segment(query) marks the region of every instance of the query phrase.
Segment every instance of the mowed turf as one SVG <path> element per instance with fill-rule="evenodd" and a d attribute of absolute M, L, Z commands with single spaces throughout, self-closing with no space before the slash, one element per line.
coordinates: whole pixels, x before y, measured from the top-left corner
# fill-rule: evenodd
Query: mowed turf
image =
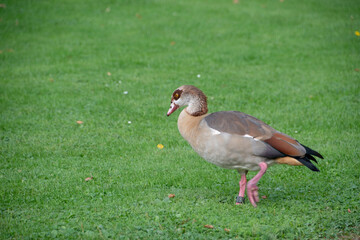
<path fill-rule="evenodd" d="M 360 37 L 354 31 L 360 31 L 360 6 L 356 0 L 282 1 L 277 0 L 239 1 L 200 0 L 78 1 L 6 1 L 0 4 L 0 239 L 277 239 L 358 238 L 360 229 L 359 130 Z M 240 178 L 236 171 L 219 168 L 201 159 L 181 137 L 176 124 L 179 111 L 166 118 L 172 91 L 182 84 L 194 84 L 208 95 L 209 111 L 236 110 L 251 114 L 321 153 L 325 159 L 318 162 L 319 174 L 304 167 L 273 166 L 259 182 L 261 200 L 256 209 L 250 203 L 240 206 L 234 205 Z M 167 194 L 176 194 L 172 199 Z"/>

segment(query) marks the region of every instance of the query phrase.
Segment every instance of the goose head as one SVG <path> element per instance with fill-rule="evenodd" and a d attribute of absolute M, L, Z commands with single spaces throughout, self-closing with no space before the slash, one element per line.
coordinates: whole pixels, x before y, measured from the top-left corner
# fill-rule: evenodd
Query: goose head
<path fill-rule="evenodd" d="M 173 93 L 171 99 L 171 103 L 170 108 L 167 113 L 167 116 L 169 116 L 179 108 L 185 106 L 187 106 L 185 110 L 189 114 L 193 116 L 200 116 L 206 114 L 208 110 L 207 107 L 207 99 L 205 94 L 199 89 L 194 86 L 190 85 L 183 85 L 176 89 Z"/>

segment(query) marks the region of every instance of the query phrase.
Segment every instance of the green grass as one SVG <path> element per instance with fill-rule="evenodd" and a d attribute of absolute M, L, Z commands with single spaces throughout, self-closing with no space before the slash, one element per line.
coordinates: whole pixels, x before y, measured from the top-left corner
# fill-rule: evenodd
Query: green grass
<path fill-rule="evenodd" d="M 360 61 L 360 38 L 354 34 L 360 30 L 360 7 L 356 0 L 311 1 L 241 0 L 235 5 L 232 0 L 176 1 L 155 0 L 57 1 L 16 1 L 4 0 L 0 13 L 0 239 L 104 239 L 279 239 L 356 238 L 360 235 L 359 109 Z M 236 207 L 235 202 L 240 176 L 234 171 L 221 169 L 202 160 L 180 136 L 176 124 L 178 112 L 168 118 L 164 115 L 168 109 L 172 91 L 182 84 L 195 84 L 208 95 L 210 111 L 239 110 L 257 117 L 322 153 L 326 159 L 319 161 L 320 173 L 314 173 L 303 167 L 277 166 L 270 168 L 259 184 L 261 196 L 266 195 L 255 209 L 249 204 Z M 159 142 L 165 146 L 161 151 L 156 147 Z M 213 229 L 204 228 L 205 223 L 213 225 Z M 176 198 L 168 199 L 169 193 L 175 194 Z M 84 182 L 91 175 L 93 180 Z"/>

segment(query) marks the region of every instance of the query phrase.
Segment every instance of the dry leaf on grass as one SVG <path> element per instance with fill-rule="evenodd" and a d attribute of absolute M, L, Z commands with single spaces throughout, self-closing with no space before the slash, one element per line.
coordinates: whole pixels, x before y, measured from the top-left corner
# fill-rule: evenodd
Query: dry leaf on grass
<path fill-rule="evenodd" d="M 225 233 L 226 232 L 230 232 L 230 229 L 226 228 L 224 228 Z"/>
<path fill-rule="evenodd" d="M 204 227 L 209 229 L 213 229 L 214 227 L 215 226 L 211 225 L 206 224 L 205 226 L 204 224 Z"/>
<path fill-rule="evenodd" d="M 347 213 L 351 213 L 351 210 L 350 209 L 346 210 L 349 212 Z"/>
<path fill-rule="evenodd" d="M 264 195 L 263 194 L 262 199 L 266 199 L 267 197 L 268 196 Z"/>
<path fill-rule="evenodd" d="M 174 198 L 175 196 L 175 194 L 168 194 L 168 198 Z"/>
<path fill-rule="evenodd" d="M 83 124 L 83 121 L 79 121 L 81 120 L 77 121 L 77 124 Z"/>
<path fill-rule="evenodd" d="M 85 181 L 89 181 L 93 179 L 93 176 L 85 178 Z"/>

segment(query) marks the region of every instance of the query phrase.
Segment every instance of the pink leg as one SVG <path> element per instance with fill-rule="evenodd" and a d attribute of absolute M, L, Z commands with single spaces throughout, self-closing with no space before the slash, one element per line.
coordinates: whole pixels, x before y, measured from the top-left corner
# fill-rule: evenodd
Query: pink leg
<path fill-rule="evenodd" d="M 258 182 L 265 173 L 267 169 L 267 164 L 263 162 L 261 162 L 260 164 L 259 162 L 260 170 L 255 176 L 255 177 L 250 180 L 247 185 L 247 194 L 250 201 L 253 206 L 256 207 L 256 202 L 259 202 L 258 189 L 257 184 Z"/>
<path fill-rule="evenodd" d="M 247 181 L 246 177 L 247 171 L 240 173 L 241 175 L 241 180 L 239 181 L 240 191 L 239 189 L 239 194 L 236 200 L 236 205 L 242 204 L 245 203 L 245 199 L 244 198 L 246 186 Z"/>

